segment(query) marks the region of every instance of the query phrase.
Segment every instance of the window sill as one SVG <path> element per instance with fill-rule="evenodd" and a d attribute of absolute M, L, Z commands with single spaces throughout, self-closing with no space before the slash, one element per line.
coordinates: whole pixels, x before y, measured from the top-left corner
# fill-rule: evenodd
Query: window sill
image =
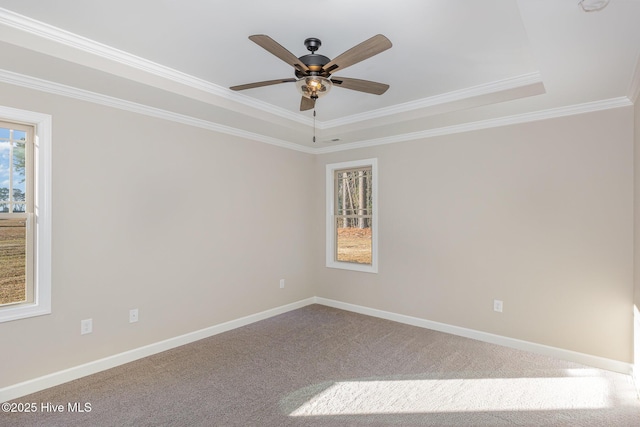
<path fill-rule="evenodd" d="M 355 263 L 341 262 L 333 261 L 335 262 L 327 262 L 326 267 L 329 268 L 348 270 L 362 272 L 372 273 L 377 274 L 378 272 L 377 265 L 359 264 Z"/>
<path fill-rule="evenodd" d="M 0 323 L 44 315 L 47 315 L 51 313 L 51 309 L 50 305 L 34 303 L 20 303 L 22 304 L 8 305 L 3 307 L 0 311 Z"/>

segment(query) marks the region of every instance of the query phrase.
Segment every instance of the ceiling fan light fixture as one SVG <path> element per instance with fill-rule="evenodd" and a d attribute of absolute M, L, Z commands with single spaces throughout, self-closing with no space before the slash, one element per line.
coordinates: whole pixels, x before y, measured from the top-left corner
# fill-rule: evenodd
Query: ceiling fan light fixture
<path fill-rule="evenodd" d="M 296 88 L 302 96 L 311 99 L 317 99 L 329 93 L 333 85 L 330 79 L 320 76 L 307 76 L 301 78 L 296 81 Z"/>

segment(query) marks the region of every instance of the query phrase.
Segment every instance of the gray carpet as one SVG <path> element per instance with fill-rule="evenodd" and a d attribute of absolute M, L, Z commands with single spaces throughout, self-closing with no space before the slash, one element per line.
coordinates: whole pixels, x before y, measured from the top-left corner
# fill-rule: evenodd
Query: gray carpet
<path fill-rule="evenodd" d="M 0 414 L 0 426 L 411 426 L 417 425 L 458 426 L 640 426 L 640 402 L 629 377 L 580 365 L 429 330 L 317 305 L 312 305 L 18 399 L 14 402 L 36 402 L 38 413 L 20 414 Z M 92 411 L 81 413 L 67 411 L 69 402 L 89 403 Z M 65 412 L 42 412 L 40 406 L 47 403 L 64 406 Z"/>

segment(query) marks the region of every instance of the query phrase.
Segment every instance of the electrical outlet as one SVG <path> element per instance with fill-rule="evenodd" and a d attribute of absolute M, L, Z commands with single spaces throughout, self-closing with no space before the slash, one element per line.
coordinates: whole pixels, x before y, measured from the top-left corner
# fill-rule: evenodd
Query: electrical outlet
<path fill-rule="evenodd" d="M 132 323 L 137 322 L 138 320 L 138 309 L 131 309 L 129 312 L 129 322 Z"/>
<path fill-rule="evenodd" d="M 280 288 L 284 288 L 285 286 L 285 279 L 280 279 Z"/>
<path fill-rule="evenodd" d="M 86 320 L 81 320 L 81 335 L 92 333 L 92 319 L 84 319 Z"/>
<path fill-rule="evenodd" d="M 493 308 L 495 312 L 503 312 L 503 301 L 501 300 L 494 299 L 493 304 Z"/>

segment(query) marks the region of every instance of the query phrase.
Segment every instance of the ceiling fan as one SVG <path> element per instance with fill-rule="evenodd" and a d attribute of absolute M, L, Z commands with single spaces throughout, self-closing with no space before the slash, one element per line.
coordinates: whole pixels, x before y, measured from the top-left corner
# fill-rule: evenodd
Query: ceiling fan
<path fill-rule="evenodd" d="M 307 38 L 303 43 L 311 53 L 300 57 L 296 56 L 268 36 L 262 34 L 249 36 L 249 39 L 285 62 L 294 67 L 295 78 L 289 78 L 251 83 L 230 87 L 230 89 L 236 91 L 284 83 L 295 82 L 298 90 L 302 96 L 300 106 L 300 112 L 313 109 L 318 98 L 328 93 L 333 85 L 344 88 L 372 94 L 381 95 L 388 89 L 389 85 L 381 83 L 365 80 L 332 76 L 335 71 L 344 69 L 380 53 L 392 47 L 391 41 L 383 35 L 378 34 L 346 51 L 332 60 L 325 56 L 315 53 L 321 45 L 321 41 L 316 38 Z"/>

